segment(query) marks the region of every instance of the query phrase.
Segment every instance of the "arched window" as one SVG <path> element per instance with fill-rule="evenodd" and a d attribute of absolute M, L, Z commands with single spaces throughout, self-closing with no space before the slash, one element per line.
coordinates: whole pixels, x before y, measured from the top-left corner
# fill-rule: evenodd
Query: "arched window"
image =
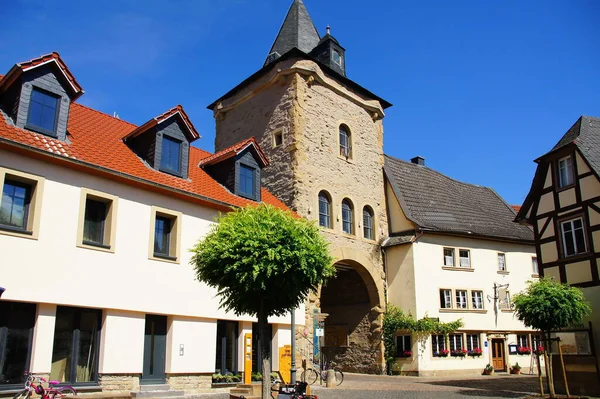
<path fill-rule="evenodd" d="M 327 192 L 321 191 L 318 198 L 319 202 L 319 226 L 327 228 L 331 228 L 332 223 L 331 222 L 331 198 Z"/>
<path fill-rule="evenodd" d="M 347 199 L 342 200 L 342 228 L 344 233 L 350 234 L 354 234 L 353 223 L 353 208 L 351 202 Z"/>
<path fill-rule="evenodd" d="M 350 130 L 344 125 L 340 125 L 339 130 L 339 136 L 340 156 L 347 158 L 351 158 L 352 153 L 351 140 Z"/>
<path fill-rule="evenodd" d="M 364 238 L 372 240 L 374 239 L 373 213 L 372 209 L 368 206 L 363 207 L 363 230 Z"/>

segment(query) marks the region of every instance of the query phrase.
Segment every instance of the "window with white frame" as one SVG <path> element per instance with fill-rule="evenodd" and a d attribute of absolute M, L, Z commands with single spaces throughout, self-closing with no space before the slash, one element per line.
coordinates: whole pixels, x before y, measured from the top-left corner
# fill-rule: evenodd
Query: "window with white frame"
<path fill-rule="evenodd" d="M 541 347 L 543 347 L 543 343 L 542 336 L 540 335 L 533 335 L 532 338 L 532 345 L 534 350 L 536 350 Z"/>
<path fill-rule="evenodd" d="M 537 257 L 532 257 L 532 271 L 534 275 L 539 275 L 539 269 Z"/>
<path fill-rule="evenodd" d="M 574 180 L 573 161 L 571 156 L 567 156 L 558 160 L 558 172 L 559 188 L 567 187 L 573 184 Z"/>
<path fill-rule="evenodd" d="M 466 337 L 467 350 L 470 351 L 475 350 L 473 349 L 479 348 L 480 350 L 479 338 L 479 334 L 467 334 Z"/>
<path fill-rule="evenodd" d="M 459 309 L 467 309 L 468 305 L 467 304 L 467 291 L 465 290 L 456 290 L 456 307 Z"/>
<path fill-rule="evenodd" d="M 412 355 L 411 337 L 410 335 L 399 335 L 401 336 L 396 336 L 396 356 L 402 357 L 403 356 L 410 356 L 407 352 L 411 352 L 411 356 Z"/>
<path fill-rule="evenodd" d="M 342 200 L 342 229 L 344 233 L 350 234 L 354 234 L 353 208 L 352 203 L 347 199 Z"/>
<path fill-rule="evenodd" d="M 483 309 L 483 292 L 481 291 L 473 290 L 472 292 L 471 290 L 472 308 L 475 309 Z"/>
<path fill-rule="evenodd" d="M 349 129 L 344 125 L 339 126 L 339 142 L 340 156 L 344 157 L 347 159 L 352 157 L 351 144 L 351 135 Z"/>
<path fill-rule="evenodd" d="M 506 258 L 504 253 L 498 253 L 497 257 L 498 259 L 498 271 L 505 272 L 506 270 Z"/>
<path fill-rule="evenodd" d="M 470 251 L 465 249 L 460 249 L 459 252 L 460 263 L 460 267 L 463 267 L 468 268 L 471 266 L 470 257 Z"/>
<path fill-rule="evenodd" d="M 440 289 L 440 308 L 447 309 L 453 308 L 452 307 L 452 290 L 448 289 Z"/>
<path fill-rule="evenodd" d="M 454 248 L 444 248 L 444 266 L 449 267 L 454 267 L 455 265 L 455 252 Z"/>
<path fill-rule="evenodd" d="M 499 308 L 502 309 L 510 309 L 511 307 L 510 295 L 509 291 L 505 288 L 499 288 L 498 291 Z"/>
<path fill-rule="evenodd" d="M 563 244 L 563 252 L 565 257 L 572 256 L 587 252 L 585 236 L 585 231 L 583 223 L 583 219 L 580 217 L 575 219 L 564 221 L 560 223 L 561 227 L 562 240 Z"/>
<path fill-rule="evenodd" d="M 521 334 L 517 335 L 517 343 L 519 347 L 529 347 L 529 342 L 528 335 L 524 334 Z"/>
<path fill-rule="evenodd" d="M 432 335 L 432 353 L 435 357 L 436 356 L 442 351 L 446 349 L 445 339 L 445 335 Z"/>
<path fill-rule="evenodd" d="M 449 347 L 450 351 L 456 351 L 462 349 L 463 349 L 463 334 L 449 334 Z"/>

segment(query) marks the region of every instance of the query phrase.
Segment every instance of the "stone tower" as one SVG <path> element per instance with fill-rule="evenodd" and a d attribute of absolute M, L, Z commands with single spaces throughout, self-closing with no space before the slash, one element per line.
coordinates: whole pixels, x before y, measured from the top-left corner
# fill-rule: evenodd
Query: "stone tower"
<path fill-rule="evenodd" d="M 319 224 L 323 234 L 330 242 L 330 250 L 337 261 L 338 277 L 332 280 L 307 302 L 306 326 L 297 330 L 297 344 L 302 356 L 309 359 L 315 351 L 313 329 L 317 324 L 315 314 L 326 314 L 323 353 L 345 371 L 380 372 L 383 365 L 383 347 L 381 341 L 382 313 L 385 307 L 385 277 L 380 243 L 387 232 L 383 174 L 383 112 L 390 104 L 346 77 L 345 50 L 327 29 L 327 33 L 321 38 L 301 0 L 294 0 L 262 68 L 209 106 L 216 120 L 215 150 L 218 151 L 254 135 L 272 164 L 262 172 L 263 184 L 300 215 Z"/>

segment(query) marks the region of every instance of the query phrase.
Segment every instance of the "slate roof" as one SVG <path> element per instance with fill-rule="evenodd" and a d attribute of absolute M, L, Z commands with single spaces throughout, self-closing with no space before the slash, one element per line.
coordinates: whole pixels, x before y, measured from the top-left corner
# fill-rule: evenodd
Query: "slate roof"
<path fill-rule="evenodd" d="M 269 165 L 269 162 L 267 158 L 254 137 L 252 137 L 243 141 L 226 148 L 208 157 L 204 158 L 200 161 L 199 166 L 202 167 L 220 162 L 231 157 L 236 155 L 240 153 L 250 146 L 253 146 L 261 162 L 263 167 Z"/>
<path fill-rule="evenodd" d="M 456 234 L 461 234 L 500 239 L 524 241 L 534 241 L 533 232 L 527 227 L 513 222 L 515 212 L 493 189 L 457 181 L 427 167 L 404 161 L 385 155 L 385 173 L 394 191 L 407 218 L 417 225 L 420 230 Z"/>
<path fill-rule="evenodd" d="M 293 48 L 297 48 L 306 53 L 308 53 L 319 44 L 320 36 L 302 0 L 294 0 L 289 10 L 277 36 L 269 52 L 270 55 L 275 52 L 280 56 L 285 54 Z M 275 59 L 267 58 L 264 65 L 266 65 Z"/>
<path fill-rule="evenodd" d="M 215 180 L 205 171 L 196 165 L 212 154 L 203 150 L 190 146 L 189 175 L 187 179 L 176 177 L 151 168 L 124 143 L 123 139 L 138 128 L 136 125 L 76 103 L 71 103 L 68 124 L 68 141 L 64 142 L 38 133 L 17 127 L 7 115 L 0 110 L 0 148 L 16 151 L 88 173 L 97 173 L 112 179 L 134 184 L 148 190 L 167 192 L 189 201 L 196 202 L 219 209 L 226 210 L 233 206 L 238 207 L 257 204 L 256 202 L 234 195 Z M 262 202 L 287 210 L 288 208 L 272 194 L 263 188 L 261 192 Z M 179 111 L 185 116 L 183 109 L 179 106 L 167 112 Z M 3 79 L 0 74 L 0 85 Z"/>
<path fill-rule="evenodd" d="M 574 125 L 570 128 L 549 153 L 540 158 L 542 158 L 551 153 L 572 143 L 576 145 L 586 159 L 597 174 L 600 175 L 600 118 L 585 116 L 581 116 Z"/>

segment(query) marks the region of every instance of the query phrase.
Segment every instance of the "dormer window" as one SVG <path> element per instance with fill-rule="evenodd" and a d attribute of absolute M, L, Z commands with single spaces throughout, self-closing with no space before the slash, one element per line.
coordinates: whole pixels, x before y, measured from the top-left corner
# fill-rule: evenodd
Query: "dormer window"
<path fill-rule="evenodd" d="M 56 122 L 58 117 L 60 97 L 34 87 L 31 93 L 31 98 L 28 112 L 26 128 L 45 134 L 56 136 Z"/>
<path fill-rule="evenodd" d="M 181 142 L 167 136 L 163 135 L 162 141 L 162 145 L 160 165 L 160 169 L 166 172 L 179 175 L 181 174 Z"/>
<path fill-rule="evenodd" d="M 342 57 L 340 53 L 336 50 L 333 50 L 332 53 L 332 60 L 333 62 L 341 67 L 342 65 Z"/>
<path fill-rule="evenodd" d="M 242 164 L 240 164 L 240 193 L 245 196 L 255 198 L 255 193 L 254 189 L 255 185 L 255 169 Z"/>
<path fill-rule="evenodd" d="M 573 161 L 571 156 L 568 156 L 558 160 L 558 172 L 559 188 L 567 187 L 574 183 L 573 170 Z"/>

